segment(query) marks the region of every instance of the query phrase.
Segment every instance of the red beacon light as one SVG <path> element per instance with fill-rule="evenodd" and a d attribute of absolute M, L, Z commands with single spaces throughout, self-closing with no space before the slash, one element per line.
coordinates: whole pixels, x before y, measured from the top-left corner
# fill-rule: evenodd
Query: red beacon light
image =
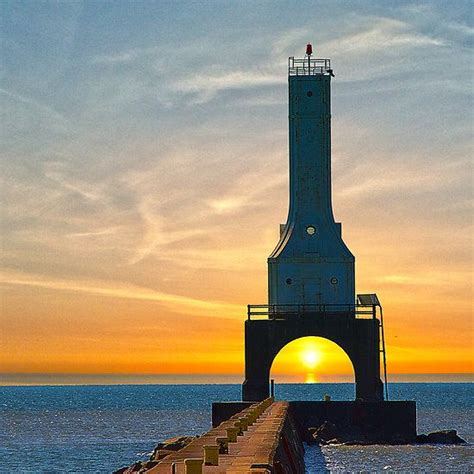
<path fill-rule="evenodd" d="M 313 52 L 312 45 L 313 44 L 309 43 L 306 46 L 306 55 L 310 56 Z"/>

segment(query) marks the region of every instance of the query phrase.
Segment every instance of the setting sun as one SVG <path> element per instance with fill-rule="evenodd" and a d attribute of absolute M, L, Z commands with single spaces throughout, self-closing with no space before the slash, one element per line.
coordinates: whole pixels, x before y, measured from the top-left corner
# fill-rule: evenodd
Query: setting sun
<path fill-rule="evenodd" d="M 321 359 L 321 354 L 317 348 L 313 347 L 309 347 L 303 350 L 300 355 L 301 360 L 304 366 L 309 369 L 313 369 L 320 363 Z"/>

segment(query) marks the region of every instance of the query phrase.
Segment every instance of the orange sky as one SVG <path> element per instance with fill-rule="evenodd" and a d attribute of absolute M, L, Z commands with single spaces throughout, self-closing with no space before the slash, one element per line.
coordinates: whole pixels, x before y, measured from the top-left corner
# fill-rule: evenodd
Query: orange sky
<path fill-rule="evenodd" d="M 285 222 L 288 202 L 287 56 L 301 54 L 306 41 L 313 40 L 317 56 L 330 57 L 337 77 L 332 82 L 332 131 L 333 205 L 337 221 L 342 222 L 343 239 L 356 257 L 356 292 L 377 292 L 384 308 L 389 373 L 472 373 L 473 340 L 472 323 L 472 65 L 467 28 L 451 5 L 394 5 L 385 11 L 376 4 L 352 10 L 332 2 L 315 10 L 296 3 L 275 10 L 262 2 L 257 13 L 237 1 L 212 12 L 193 4 L 193 14 L 185 17 L 176 6 L 151 1 L 132 17 L 122 11 L 123 4 L 111 4 L 105 16 L 99 4 L 59 4 L 49 5 L 47 22 L 41 7 L 6 10 L 5 85 L 0 88 L 5 136 L 2 166 L 2 251 L 0 338 L 0 373 L 228 373 L 243 374 L 243 329 L 247 304 L 267 303 L 266 259 L 278 241 L 279 224 Z M 300 360 L 308 345 L 287 346 L 275 362 L 273 372 L 320 380 L 352 372 L 345 355 L 328 344 L 315 343 L 321 362 L 310 369 Z M 225 36 L 219 25 L 228 25 Z"/>
<path fill-rule="evenodd" d="M 245 318 L 245 302 L 265 302 L 265 267 L 261 264 L 258 273 L 236 268 L 234 276 L 218 270 L 196 270 L 185 281 L 189 284 L 188 295 L 173 296 L 167 292 L 165 304 L 161 292 L 104 281 L 66 284 L 62 281 L 40 279 L 26 280 L 18 279 L 16 284 L 9 283 L 4 289 L 3 314 L 9 316 L 2 321 L 3 338 L 1 348 L 1 364 L 4 372 L 117 373 L 243 373 L 243 322 Z M 389 274 L 374 266 L 366 272 L 373 277 L 373 284 L 365 283 L 368 279 L 358 278 L 363 291 L 376 290 L 384 303 L 389 371 L 393 373 L 471 373 L 472 340 L 470 332 L 459 328 L 454 322 L 464 322 L 470 310 L 470 302 L 462 299 L 463 284 L 458 280 L 437 279 L 435 272 L 418 274 L 413 264 L 411 273 L 398 271 L 394 261 Z M 316 374 L 332 381 L 331 375 L 352 374 L 352 368 L 345 354 L 332 343 L 316 342 L 317 351 L 324 355 L 323 361 L 311 371 L 301 361 L 301 353 L 305 351 L 305 343 L 285 348 L 275 361 L 272 374 Z M 264 262 L 264 254 L 254 256 Z M 243 283 L 247 278 L 255 287 Z M 213 292 L 220 292 L 221 298 L 217 299 Z"/>

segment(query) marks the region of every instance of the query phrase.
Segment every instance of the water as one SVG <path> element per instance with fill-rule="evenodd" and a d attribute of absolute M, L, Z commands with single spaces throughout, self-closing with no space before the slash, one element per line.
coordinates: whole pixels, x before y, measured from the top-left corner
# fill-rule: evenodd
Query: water
<path fill-rule="evenodd" d="M 109 472 L 140 459 L 145 459 L 159 441 L 177 435 L 202 433 L 210 428 L 210 408 L 212 400 L 237 400 L 240 396 L 240 385 L 110 385 L 106 386 L 66 386 L 0 387 L 0 472 L 48 473 L 65 472 Z M 332 446 L 307 450 L 308 472 L 350 472 L 359 471 L 382 472 L 431 472 L 438 471 L 467 472 L 471 470 L 472 446 Z M 416 399 L 418 403 L 418 432 L 424 432 L 449 428 L 457 429 L 460 435 L 470 443 L 474 442 L 473 414 L 474 392 L 472 384 L 452 383 L 401 383 L 391 385 L 391 399 Z M 289 384 L 277 386 L 277 397 L 281 399 L 303 400 L 320 399 L 328 392 L 334 400 L 352 399 L 353 395 L 353 384 Z"/>

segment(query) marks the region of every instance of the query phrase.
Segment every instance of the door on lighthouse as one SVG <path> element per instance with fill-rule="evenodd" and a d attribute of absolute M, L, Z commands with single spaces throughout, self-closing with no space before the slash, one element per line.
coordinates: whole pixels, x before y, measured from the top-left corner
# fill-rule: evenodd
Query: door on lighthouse
<path fill-rule="evenodd" d="M 308 305 L 321 304 L 321 278 L 303 278 L 303 304 Z"/>

